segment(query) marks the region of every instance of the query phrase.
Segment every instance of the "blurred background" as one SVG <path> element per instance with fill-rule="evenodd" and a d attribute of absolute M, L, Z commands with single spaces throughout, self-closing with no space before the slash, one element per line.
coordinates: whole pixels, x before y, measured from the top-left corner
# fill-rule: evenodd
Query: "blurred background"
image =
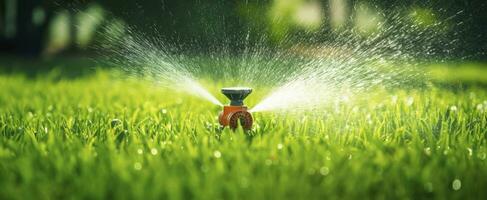
<path fill-rule="evenodd" d="M 3 61 L 2 66 L 15 67 L 14 61 L 29 59 L 36 60 L 71 58 L 96 57 L 95 46 L 109 45 L 110 41 L 106 37 L 114 38 L 123 31 L 106 32 L 109 30 L 125 30 L 128 26 L 135 27 L 142 33 L 178 44 L 184 50 L 190 52 L 212 51 L 215 46 L 223 45 L 229 52 L 238 50 L 253 42 L 272 48 L 285 46 L 290 38 L 317 38 L 313 40 L 305 40 L 312 46 L 343 30 L 364 37 L 383 28 L 382 24 L 391 23 L 398 19 L 404 20 L 416 27 L 436 26 L 436 33 L 445 32 L 446 37 L 451 37 L 457 40 L 454 48 L 448 47 L 447 57 L 453 60 L 486 61 L 487 39 L 485 35 L 487 28 L 486 2 L 482 0 L 463 1 L 453 0 L 436 1 L 390 0 L 361 1 L 355 0 L 243 0 L 239 1 L 219 0 L 162 0 L 158 1 L 140 0 L 49 0 L 0 0 L 0 57 Z M 243 43 L 241 38 L 246 38 L 246 44 Z M 436 45 L 441 48 L 442 42 Z M 84 62 L 76 62 L 81 66 Z"/>

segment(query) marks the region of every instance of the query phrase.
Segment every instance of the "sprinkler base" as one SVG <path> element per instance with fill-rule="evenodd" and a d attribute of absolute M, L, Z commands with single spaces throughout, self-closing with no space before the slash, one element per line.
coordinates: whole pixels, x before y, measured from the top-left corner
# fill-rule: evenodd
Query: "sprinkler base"
<path fill-rule="evenodd" d="M 234 130 L 238 128 L 239 122 L 241 127 L 245 130 L 250 130 L 252 126 L 253 122 L 253 119 L 251 114 L 247 111 L 247 107 L 245 106 L 234 106 L 230 105 L 228 106 L 224 106 L 223 111 L 220 113 L 219 118 L 219 123 L 224 127 L 228 126 L 230 129 Z"/>

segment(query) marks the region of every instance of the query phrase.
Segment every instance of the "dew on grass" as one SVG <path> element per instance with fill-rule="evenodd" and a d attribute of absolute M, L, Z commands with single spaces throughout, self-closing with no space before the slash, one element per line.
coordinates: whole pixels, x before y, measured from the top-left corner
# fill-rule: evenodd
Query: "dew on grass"
<path fill-rule="evenodd" d="M 408 97 L 405 101 L 406 106 L 411 106 L 414 102 L 414 98 L 412 97 Z"/>
<path fill-rule="evenodd" d="M 329 170 L 330 171 L 328 167 L 324 166 L 322 167 L 321 167 L 319 171 L 321 175 L 325 176 L 329 174 Z"/>
<path fill-rule="evenodd" d="M 269 166 L 273 164 L 271 163 L 273 163 L 271 159 L 266 159 L 265 161 L 265 165 Z"/>
<path fill-rule="evenodd" d="M 112 119 L 111 122 L 111 126 L 112 128 L 120 124 L 121 124 L 121 120 L 116 118 L 114 119 Z"/>
<path fill-rule="evenodd" d="M 213 152 L 213 156 L 216 158 L 220 158 L 222 155 L 220 151 L 217 150 Z"/>
<path fill-rule="evenodd" d="M 448 155 L 450 152 L 450 148 L 448 147 L 447 146 L 443 152 L 444 155 Z"/>
<path fill-rule="evenodd" d="M 354 113 L 358 113 L 359 111 L 359 107 L 355 106 L 352 108 L 352 112 Z"/>
<path fill-rule="evenodd" d="M 483 105 L 482 104 L 478 104 L 477 103 L 476 108 L 478 111 L 482 111 L 483 107 Z"/>
<path fill-rule="evenodd" d="M 141 170 L 142 168 L 142 164 L 140 162 L 136 162 L 135 164 L 134 162 L 134 169 L 137 170 Z"/>
<path fill-rule="evenodd" d="M 431 155 L 431 149 L 432 148 L 428 147 L 424 149 L 425 154 L 429 156 Z"/>
<path fill-rule="evenodd" d="M 461 186 L 461 181 L 459 179 L 455 179 L 452 183 L 452 186 L 453 190 L 460 190 L 462 185 Z"/>
<path fill-rule="evenodd" d="M 158 151 L 156 148 L 151 148 L 151 151 L 150 151 L 152 155 L 157 155 Z"/>
<path fill-rule="evenodd" d="M 137 149 L 137 153 L 140 155 L 144 154 L 143 153 L 143 149 L 139 149 L 141 148 Z"/>
<path fill-rule="evenodd" d="M 393 95 L 391 98 L 391 103 L 394 105 L 397 103 L 398 97 L 399 96 Z"/>
<path fill-rule="evenodd" d="M 479 154 L 478 153 L 478 158 L 482 160 L 485 160 L 487 157 L 487 153 L 483 152 Z"/>

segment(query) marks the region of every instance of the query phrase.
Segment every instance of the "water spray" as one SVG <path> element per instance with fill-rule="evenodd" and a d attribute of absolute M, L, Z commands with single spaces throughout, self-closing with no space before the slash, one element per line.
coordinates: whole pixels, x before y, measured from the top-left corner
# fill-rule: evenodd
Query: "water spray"
<path fill-rule="evenodd" d="M 219 120 L 222 126 L 229 126 L 234 129 L 241 123 L 243 128 L 251 129 L 252 119 L 249 113 L 262 112 L 292 112 L 308 110 L 314 112 L 322 110 L 329 105 L 347 101 L 352 98 L 366 97 L 370 89 L 377 88 L 409 87 L 415 84 L 422 85 L 423 70 L 415 67 L 423 65 L 417 58 L 439 56 L 454 50 L 458 39 L 451 40 L 450 33 L 441 31 L 452 23 L 439 23 L 426 27 L 411 23 L 410 16 L 405 17 L 400 13 L 390 13 L 393 14 L 382 22 L 379 29 L 365 35 L 359 34 L 354 28 L 339 29 L 332 31 L 325 37 L 289 37 L 277 46 L 267 46 L 268 35 L 250 32 L 246 35 L 241 34 L 225 38 L 237 43 L 234 55 L 228 57 L 228 51 L 234 48 L 225 42 L 212 42 L 210 46 L 206 43 L 191 42 L 186 45 L 170 42 L 167 38 L 138 32 L 136 28 L 128 26 L 122 29 L 111 28 L 106 30 L 108 49 L 103 44 L 103 52 L 108 50 L 110 61 L 114 66 L 119 66 L 131 76 L 146 78 L 160 86 L 185 92 L 218 105 L 223 105 L 197 81 L 201 78 L 206 77 L 224 82 L 230 81 L 244 84 L 263 85 L 273 89 L 271 93 L 251 109 L 247 110 L 242 101 L 252 90 L 248 88 L 225 88 L 221 91 L 233 101 L 229 106 L 225 106 Z M 182 47 L 205 50 L 200 56 L 181 53 L 190 51 Z M 261 38 L 253 41 L 248 38 Z M 239 99 L 232 99 L 236 95 Z"/>
<path fill-rule="evenodd" d="M 222 88 L 221 91 L 225 96 L 231 100 L 230 105 L 225 105 L 222 111 L 219 116 L 219 121 L 220 125 L 224 127 L 228 126 L 230 129 L 235 130 L 238 126 L 239 122 L 241 127 L 245 130 L 250 130 L 253 123 L 253 119 L 251 113 L 247 111 L 248 107 L 244 105 L 243 100 L 252 92 L 252 88 L 238 87 L 231 88 Z"/>

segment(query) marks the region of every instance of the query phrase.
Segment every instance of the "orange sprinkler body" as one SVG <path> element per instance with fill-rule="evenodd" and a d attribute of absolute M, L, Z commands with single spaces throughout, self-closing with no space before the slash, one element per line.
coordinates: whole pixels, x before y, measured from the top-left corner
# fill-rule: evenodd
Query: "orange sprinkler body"
<path fill-rule="evenodd" d="M 240 120 L 240 124 L 244 130 L 248 130 L 251 129 L 253 122 L 252 115 L 247 111 L 247 107 L 245 106 L 224 106 L 223 110 L 224 111 L 220 113 L 219 118 L 219 122 L 223 127 L 228 126 L 232 129 L 236 129 L 238 127 L 238 123 Z"/>
<path fill-rule="evenodd" d="M 245 130 L 250 130 L 253 123 L 253 119 L 251 114 L 247 110 L 247 106 L 243 105 L 243 99 L 249 95 L 253 90 L 249 88 L 223 88 L 222 93 L 228 97 L 231 101 L 230 105 L 224 106 L 222 111 L 219 116 L 219 123 L 224 127 L 228 126 L 233 130 L 237 129 L 239 124 Z"/>

